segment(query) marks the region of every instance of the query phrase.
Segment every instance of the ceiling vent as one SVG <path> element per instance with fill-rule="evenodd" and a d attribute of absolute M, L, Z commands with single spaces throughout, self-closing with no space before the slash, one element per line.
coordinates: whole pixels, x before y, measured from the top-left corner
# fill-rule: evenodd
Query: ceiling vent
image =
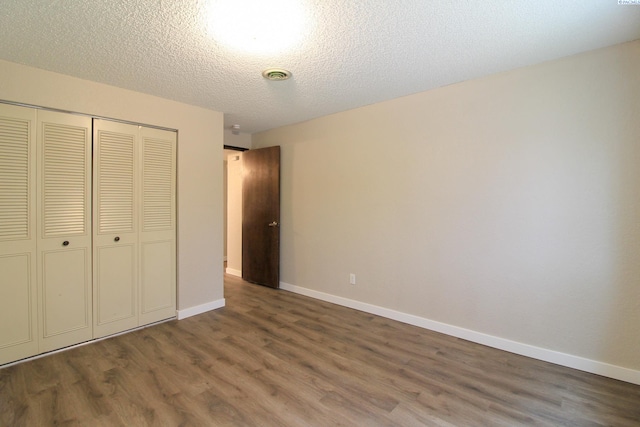
<path fill-rule="evenodd" d="M 289 79 L 291 76 L 291 72 L 283 69 L 276 68 L 273 68 L 262 71 L 262 75 L 265 79 L 275 81 L 280 81 Z"/>

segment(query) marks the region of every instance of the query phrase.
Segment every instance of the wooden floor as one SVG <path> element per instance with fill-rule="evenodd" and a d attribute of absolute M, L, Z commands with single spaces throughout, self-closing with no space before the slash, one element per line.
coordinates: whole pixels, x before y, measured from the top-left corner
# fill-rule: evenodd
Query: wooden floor
<path fill-rule="evenodd" d="M 225 285 L 226 308 L 180 321 L 172 321 L 0 370 L 0 426 L 48 426 L 52 425 L 195 426 L 379 426 L 515 426 L 519 425 L 640 426 L 640 387 L 507 353 L 386 319 L 286 292 L 248 284 L 228 275 Z"/>

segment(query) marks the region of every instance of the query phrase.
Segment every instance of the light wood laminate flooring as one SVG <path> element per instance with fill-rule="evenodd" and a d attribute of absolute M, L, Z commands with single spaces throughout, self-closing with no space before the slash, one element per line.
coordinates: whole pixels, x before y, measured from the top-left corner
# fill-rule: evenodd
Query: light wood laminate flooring
<path fill-rule="evenodd" d="M 394 321 L 290 293 L 250 284 L 229 275 L 224 280 L 227 307 L 179 321 L 171 321 L 13 366 L 0 369 L 0 426 L 51 426 L 56 425 L 111 426 L 179 426 L 517 426 L 521 425 L 576 426 L 640 426 L 640 386 L 634 385 L 519 356 Z"/>

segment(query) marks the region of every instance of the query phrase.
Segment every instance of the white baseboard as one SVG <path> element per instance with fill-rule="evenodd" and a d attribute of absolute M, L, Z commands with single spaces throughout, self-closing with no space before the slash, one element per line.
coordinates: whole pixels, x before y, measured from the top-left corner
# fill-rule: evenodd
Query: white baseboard
<path fill-rule="evenodd" d="M 281 289 L 365 312 L 427 329 L 513 353 L 603 376 L 631 383 L 640 385 L 640 371 L 626 368 L 538 347 L 513 341 L 436 321 L 378 306 L 301 287 L 282 282 L 279 283 Z"/>
<path fill-rule="evenodd" d="M 177 319 L 180 320 L 216 309 L 221 308 L 225 306 L 225 299 L 223 298 L 218 300 L 217 300 L 196 306 L 180 310 L 177 310 Z"/>
<path fill-rule="evenodd" d="M 226 268 L 225 271 L 228 274 L 239 277 L 242 277 L 242 272 L 239 270 L 232 269 L 230 268 Z"/>

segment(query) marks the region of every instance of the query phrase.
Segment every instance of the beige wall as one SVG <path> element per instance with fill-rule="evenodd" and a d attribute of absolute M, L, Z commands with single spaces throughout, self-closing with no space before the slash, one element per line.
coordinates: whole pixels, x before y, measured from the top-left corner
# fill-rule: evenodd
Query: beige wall
<path fill-rule="evenodd" d="M 143 94 L 24 66 L 0 60 L 0 100 L 10 101 L 89 114 L 170 128 L 178 129 L 178 309 L 186 311 L 190 308 L 209 304 L 214 306 L 223 303 L 222 204 L 222 175 L 223 115 L 217 112 Z"/>
<path fill-rule="evenodd" d="M 541 350 L 632 370 L 637 379 L 640 365 L 640 41 L 462 83 L 253 135 L 253 147 L 282 146 L 282 209 L 281 278 L 285 284 L 393 310 L 488 336 L 533 347 L 531 355 Z M 357 285 L 349 285 L 349 273 L 357 274 Z"/>
<path fill-rule="evenodd" d="M 231 129 L 224 129 L 224 145 L 226 145 L 234 147 L 250 149 L 251 147 L 251 141 L 252 137 L 251 134 L 246 133 L 242 132 L 238 133 L 237 135 L 233 133 Z"/>

